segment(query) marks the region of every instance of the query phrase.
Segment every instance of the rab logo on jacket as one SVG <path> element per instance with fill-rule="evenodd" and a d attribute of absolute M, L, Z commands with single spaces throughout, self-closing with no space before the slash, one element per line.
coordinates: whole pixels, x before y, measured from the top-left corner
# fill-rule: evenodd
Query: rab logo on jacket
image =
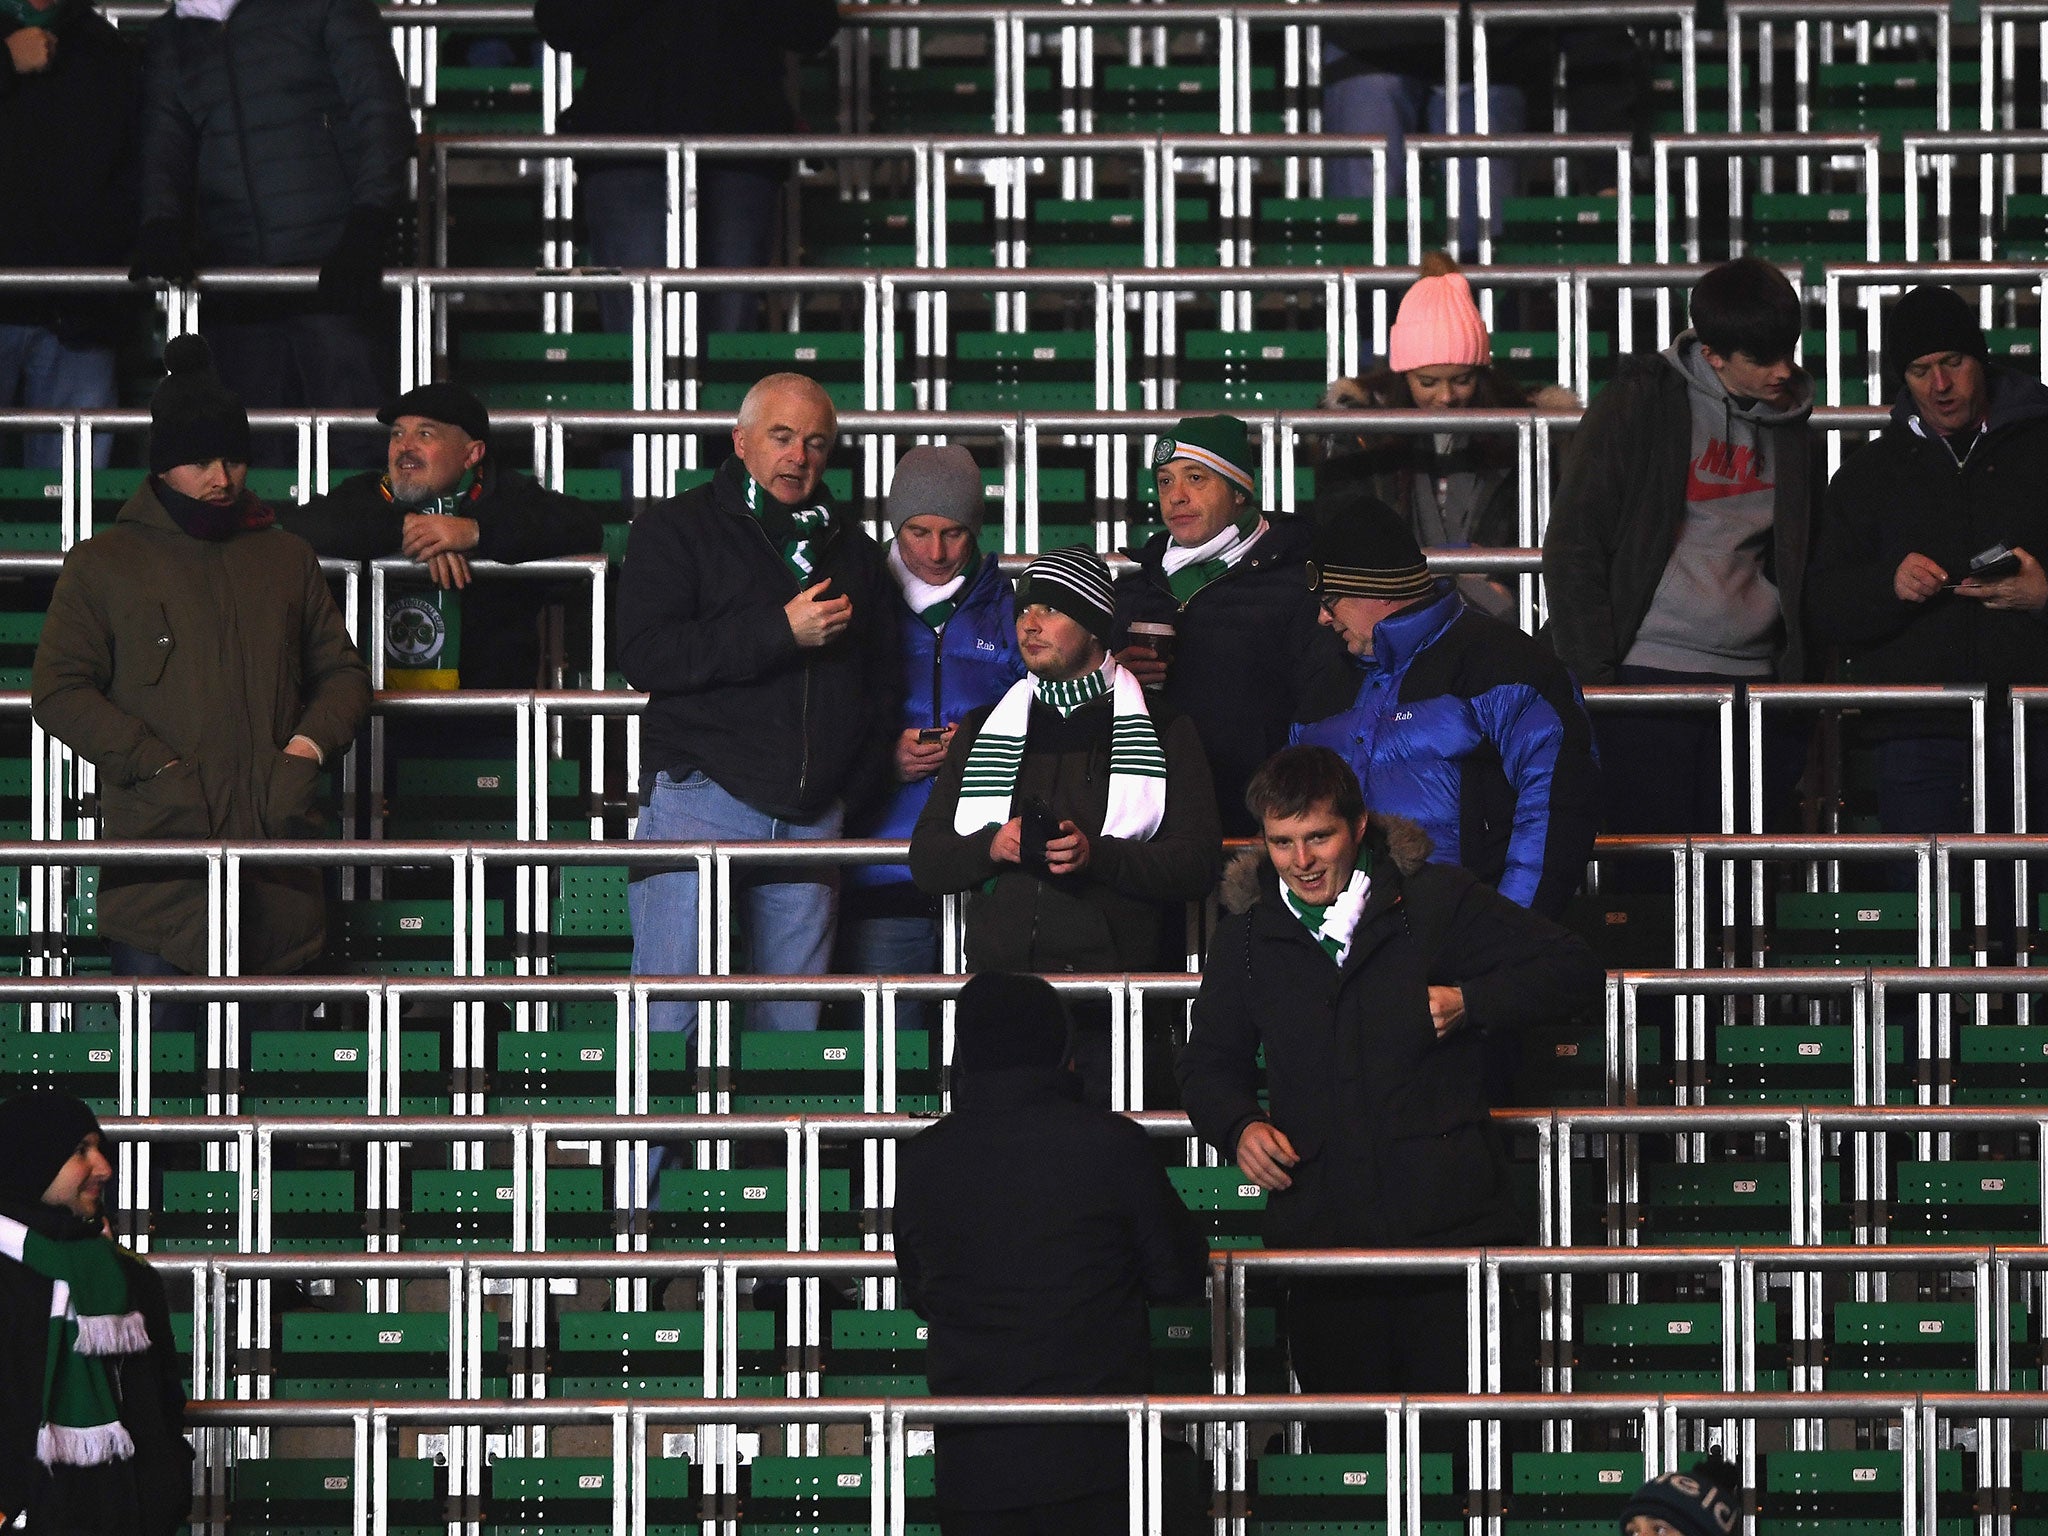
<path fill-rule="evenodd" d="M 1756 450 L 1749 446 L 1734 446 L 1718 440 L 1711 440 L 1706 449 L 1689 467 L 1686 499 L 1690 502 L 1709 501 L 1770 491 L 1774 484 L 1762 476 Z"/>

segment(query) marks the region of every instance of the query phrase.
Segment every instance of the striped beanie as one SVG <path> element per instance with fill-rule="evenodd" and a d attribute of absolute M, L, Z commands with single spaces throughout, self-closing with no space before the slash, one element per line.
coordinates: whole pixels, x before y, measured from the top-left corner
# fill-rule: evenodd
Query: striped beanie
<path fill-rule="evenodd" d="M 1310 544 L 1307 573 L 1310 590 L 1323 598 L 1351 597 L 1406 602 L 1433 596 L 1437 587 L 1408 523 L 1383 502 L 1362 496 L 1350 499 L 1335 513 L 1319 521 Z"/>
<path fill-rule="evenodd" d="M 1113 610 L 1112 578 L 1104 560 L 1092 551 L 1076 546 L 1066 546 L 1043 553 L 1025 570 L 1018 596 L 1020 606 L 1041 605 L 1072 618 L 1106 646 L 1111 635 Z"/>
<path fill-rule="evenodd" d="M 1238 486 L 1248 494 L 1255 493 L 1255 476 L 1247 423 L 1231 415 L 1182 418 L 1168 435 L 1158 439 L 1152 459 L 1153 470 L 1161 469 L 1177 458 L 1202 464 Z"/>

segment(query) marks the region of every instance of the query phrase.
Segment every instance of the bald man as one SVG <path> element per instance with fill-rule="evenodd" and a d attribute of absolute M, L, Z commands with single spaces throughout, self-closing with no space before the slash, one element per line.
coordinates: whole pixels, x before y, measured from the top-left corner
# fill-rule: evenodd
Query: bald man
<path fill-rule="evenodd" d="M 620 655 L 629 685 L 650 695 L 643 721 L 643 777 L 638 839 L 749 841 L 837 839 L 848 808 L 886 791 L 901 703 L 893 586 L 880 548 L 820 483 L 837 428 L 834 406 L 822 387 L 804 375 L 783 372 L 763 379 L 746 395 L 733 434 L 734 451 L 709 483 L 645 512 L 632 524 L 620 590 Z M 837 870 L 802 866 L 739 881 L 740 914 L 753 972 L 772 975 L 823 974 L 832 950 L 837 906 Z M 629 887 L 636 975 L 686 975 L 698 972 L 696 873 L 693 868 L 644 875 Z M 774 1002 L 749 1005 L 751 1028 L 815 1030 L 819 1003 Z M 695 1004 L 667 1001 L 650 1008 L 651 1028 L 685 1032 L 695 1027 Z"/>

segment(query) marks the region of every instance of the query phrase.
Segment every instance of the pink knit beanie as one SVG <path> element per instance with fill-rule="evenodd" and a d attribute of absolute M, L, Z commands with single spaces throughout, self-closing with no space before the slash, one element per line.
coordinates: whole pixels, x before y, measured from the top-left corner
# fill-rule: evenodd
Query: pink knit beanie
<path fill-rule="evenodd" d="M 1432 252 L 1423 259 L 1422 276 L 1403 297 L 1390 336 L 1388 364 L 1397 374 L 1432 366 L 1480 366 L 1491 361 L 1490 339 L 1466 280 L 1448 256 Z"/>

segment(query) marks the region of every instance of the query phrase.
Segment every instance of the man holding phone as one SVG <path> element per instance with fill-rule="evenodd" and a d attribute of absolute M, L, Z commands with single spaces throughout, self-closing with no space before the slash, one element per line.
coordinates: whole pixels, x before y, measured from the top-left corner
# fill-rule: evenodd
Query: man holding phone
<path fill-rule="evenodd" d="M 734 451 L 709 483 L 642 513 L 632 524 L 620 586 L 619 653 L 629 685 L 650 695 L 643 719 L 643 761 L 658 772 L 644 782 L 636 838 L 659 841 L 829 840 L 840 836 L 845 811 L 882 790 L 900 706 L 894 611 L 881 550 L 820 484 L 838 426 L 830 396 L 807 376 L 786 372 L 765 377 L 744 397 L 733 432 Z M 753 966 L 762 975 L 823 975 L 832 950 L 838 887 L 836 870 L 807 866 L 735 881 Z M 677 869 L 636 869 L 629 888 L 634 974 L 672 976 L 698 972 L 697 873 L 690 865 Z M 749 1005 L 752 1028 L 815 1030 L 821 1004 L 795 999 Z M 697 1022 L 694 1002 L 662 1001 L 649 1006 L 652 1029 L 689 1032 Z"/>
<path fill-rule="evenodd" d="M 980 470 L 968 448 L 956 444 L 915 446 L 898 462 L 884 514 L 894 535 L 885 558 L 898 595 L 896 622 L 903 695 L 899 732 L 893 746 L 893 790 L 847 824 L 848 836 L 905 840 L 913 832 L 962 715 L 998 700 L 1025 672 L 1017 647 L 1014 593 L 996 558 L 980 550 L 984 495 Z M 905 865 L 856 865 L 846 869 L 838 969 L 853 974 L 921 974 L 939 969 L 938 903 L 916 888 Z M 898 1025 L 915 1029 L 922 1024 L 923 1004 L 899 1000 Z"/>
<path fill-rule="evenodd" d="M 910 868 L 918 887 L 931 896 L 966 892 L 966 960 L 969 971 L 1122 972 L 1179 967 L 1182 908 L 1212 890 L 1220 861 L 1221 836 L 1209 766 L 1192 721 L 1152 695 L 1107 652 L 1114 600 L 1108 567 L 1095 553 L 1071 546 L 1042 554 L 1026 571 L 1018 598 L 1017 642 L 1028 674 L 994 703 L 962 718 L 911 841 Z M 1109 1042 L 1106 1009 L 1077 1006 L 1077 1061 L 1088 1097 L 1107 1102 Z"/>
<path fill-rule="evenodd" d="M 1885 363 L 1902 385 L 1885 430 L 1848 458 L 1827 489 L 1810 571 L 1807 606 L 1815 638 L 1840 645 L 1859 682 L 1876 685 L 1985 683 L 1992 687 L 1989 830 L 2009 829 L 2010 716 L 2000 695 L 2008 686 L 2048 684 L 2048 578 L 2040 559 L 2048 544 L 2048 388 L 2026 375 L 1994 365 L 1972 308 L 1951 289 L 1923 285 L 1905 295 L 1884 320 Z M 1969 831 L 1970 746 L 1966 722 L 1958 711 L 1869 713 L 1866 729 L 1879 737 L 1879 821 L 1888 834 Z"/>

